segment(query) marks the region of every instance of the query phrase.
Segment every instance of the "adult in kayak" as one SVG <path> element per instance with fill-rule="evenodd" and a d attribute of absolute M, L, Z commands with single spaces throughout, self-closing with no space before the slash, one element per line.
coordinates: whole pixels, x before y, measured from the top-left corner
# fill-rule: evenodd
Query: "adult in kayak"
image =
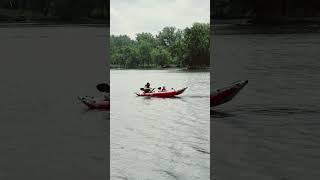
<path fill-rule="evenodd" d="M 147 84 L 144 86 L 143 91 L 146 93 L 148 93 L 152 91 L 151 87 L 150 89 L 150 84 L 148 81 Z"/>
<path fill-rule="evenodd" d="M 105 83 L 101 83 L 96 85 L 97 90 L 103 94 L 103 97 L 98 98 L 87 96 L 82 97 L 78 96 L 78 99 L 89 108 L 91 109 L 95 109 L 110 110 L 110 88 L 109 84 Z"/>
<path fill-rule="evenodd" d="M 108 100 L 109 102 L 110 98 L 110 88 L 109 84 L 105 83 L 100 83 L 102 84 L 99 84 L 95 87 L 101 92 L 102 92 L 105 99 L 106 100 Z"/>

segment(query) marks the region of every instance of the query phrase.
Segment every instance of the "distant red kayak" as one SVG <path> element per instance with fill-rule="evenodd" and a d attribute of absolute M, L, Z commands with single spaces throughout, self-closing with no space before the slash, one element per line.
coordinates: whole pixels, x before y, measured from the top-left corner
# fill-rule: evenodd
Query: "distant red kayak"
<path fill-rule="evenodd" d="M 210 97 L 210 106 L 212 107 L 220 105 L 228 102 L 234 98 L 239 92 L 243 87 L 245 87 L 248 82 L 249 81 L 242 81 L 235 83 L 227 87 L 220 89 L 216 90 Z"/>
<path fill-rule="evenodd" d="M 101 99 L 89 97 L 85 96 L 87 97 L 78 97 L 79 100 L 89 108 L 92 109 L 109 110 L 110 108 L 110 101 L 107 100 L 102 98 Z"/>
<path fill-rule="evenodd" d="M 161 91 L 155 92 L 146 93 L 142 91 L 143 92 L 136 93 L 137 96 L 146 96 L 153 97 L 168 98 L 176 96 L 182 94 L 187 88 L 188 87 L 184 88 L 183 88 L 179 90 L 168 91 L 162 92 Z"/>

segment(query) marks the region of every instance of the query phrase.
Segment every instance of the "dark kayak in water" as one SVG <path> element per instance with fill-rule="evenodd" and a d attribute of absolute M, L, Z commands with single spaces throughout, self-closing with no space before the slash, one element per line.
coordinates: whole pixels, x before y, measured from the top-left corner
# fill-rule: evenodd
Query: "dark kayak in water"
<path fill-rule="evenodd" d="M 135 94 L 138 96 L 146 96 L 153 97 L 168 98 L 176 96 L 182 94 L 187 88 L 188 87 L 180 89 L 179 90 L 163 91 L 153 92 L 149 92 L 147 93 L 142 91 Z"/>
<path fill-rule="evenodd" d="M 106 110 L 110 110 L 110 101 L 106 99 L 102 98 L 95 98 L 86 96 L 84 97 L 78 97 L 79 100 L 90 109 L 95 109 Z"/>
<path fill-rule="evenodd" d="M 233 84 L 227 87 L 220 89 L 216 90 L 210 97 L 210 106 L 213 107 L 226 103 L 232 100 L 240 91 L 240 90 L 248 84 L 248 83 L 247 79 L 246 81 L 240 81 Z"/>

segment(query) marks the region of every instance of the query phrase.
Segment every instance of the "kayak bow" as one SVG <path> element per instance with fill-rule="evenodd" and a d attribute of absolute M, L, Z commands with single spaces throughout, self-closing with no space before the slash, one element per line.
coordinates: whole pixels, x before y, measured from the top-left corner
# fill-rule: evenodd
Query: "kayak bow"
<path fill-rule="evenodd" d="M 216 90 L 210 97 L 210 106 L 212 107 L 220 105 L 228 102 L 234 98 L 239 92 L 243 87 L 245 87 L 248 82 L 247 80 L 245 81 L 240 81 L 233 84 L 227 87 L 220 89 Z"/>
<path fill-rule="evenodd" d="M 148 93 L 142 92 L 136 93 L 137 96 L 146 96 L 153 97 L 168 98 L 176 96 L 181 94 L 188 88 L 186 87 L 178 90 L 168 91 L 160 92 L 162 91 L 156 92 L 152 92 Z"/>

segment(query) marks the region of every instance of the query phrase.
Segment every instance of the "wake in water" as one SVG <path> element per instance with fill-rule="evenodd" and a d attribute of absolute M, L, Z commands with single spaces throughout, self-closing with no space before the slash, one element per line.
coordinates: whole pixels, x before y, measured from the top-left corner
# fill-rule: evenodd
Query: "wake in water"
<path fill-rule="evenodd" d="M 111 141 L 110 145 L 111 161 L 111 179 L 155 179 L 159 180 L 178 179 L 210 179 L 210 118 L 208 110 L 209 108 L 209 85 L 210 77 L 208 72 L 193 72 L 183 71 L 166 73 L 171 70 L 111 70 L 111 79 L 112 97 L 111 114 L 110 129 Z M 189 87 L 186 91 L 178 96 L 169 98 L 149 97 L 138 97 L 134 93 L 137 89 L 137 84 L 144 84 L 146 80 L 140 77 L 153 77 L 153 82 L 162 82 L 165 78 L 167 87 Z"/>
<path fill-rule="evenodd" d="M 238 105 L 230 107 L 226 107 L 213 110 L 211 110 L 211 117 L 227 117 L 245 114 L 265 115 L 268 116 L 278 116 L 297 115 L 318 114 L 320 114 L 320 107 L 305 105 L 296 106 L 284 105 L 280 105 L 276 106 L 274 105 L 252 104 L 249 104 L 245 105 Z"/>

